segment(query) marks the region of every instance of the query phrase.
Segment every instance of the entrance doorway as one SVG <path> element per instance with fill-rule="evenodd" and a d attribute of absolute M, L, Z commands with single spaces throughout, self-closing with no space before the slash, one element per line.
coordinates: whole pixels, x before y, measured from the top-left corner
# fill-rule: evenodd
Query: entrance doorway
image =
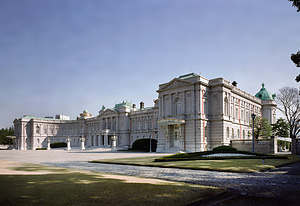
<path fill-rule="evenodd" d="M 170 147 L 179 147 L 180 145 L 180 138 L 179 127 L 176 125 L 169 125 L 168 128 L 169 126 L 170 141 L 171 141 L 170 143 Z"/>

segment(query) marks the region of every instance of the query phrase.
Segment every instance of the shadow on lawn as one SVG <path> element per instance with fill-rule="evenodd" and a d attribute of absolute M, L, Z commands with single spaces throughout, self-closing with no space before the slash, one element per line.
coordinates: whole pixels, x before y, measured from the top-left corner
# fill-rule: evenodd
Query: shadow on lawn
<path fill-rule="evenodd" d="M 199 199 L 208 197 L 224 191 L 216 188 L 189 185 L 182 183 L 161 183 L 157 184 L 141 183 L 129 183 L 124 180 L 104 177 L 98 174 L 69 173 L 65 174 L 60 174 L 32 175 L 0 175 L 0 185 L 2 189 L 0 196 L 0 205 L 166 205 L 183 205 Z"/>

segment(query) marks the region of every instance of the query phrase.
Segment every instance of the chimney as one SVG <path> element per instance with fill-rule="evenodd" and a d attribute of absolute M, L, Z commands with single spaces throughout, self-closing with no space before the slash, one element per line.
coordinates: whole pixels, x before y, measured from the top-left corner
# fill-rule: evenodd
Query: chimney
<path fill-rule="evenodd" d="M 140 102 L 140 110 L 143 110 L 144 108 L 144 102 Z"/>

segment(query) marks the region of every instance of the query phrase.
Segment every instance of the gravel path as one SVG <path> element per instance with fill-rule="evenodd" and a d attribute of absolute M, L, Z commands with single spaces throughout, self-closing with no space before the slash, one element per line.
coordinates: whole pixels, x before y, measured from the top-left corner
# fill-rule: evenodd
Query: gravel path
<path fill-rule="evenodd" d="M 53 151 L 8 151 L 0 150 L 0 159 L 5 160 L 12 161 L 27 162 L 45 165 L 86 170 L 124 175 L 153 178 L 191 183 L 232 189 L 243 195 L 283 199 L 293 201 L 300 201 L 300 162 L 295 164 L 279 168 L 268 172 L 246 173 L 219 172 L 209 171 L 152 167 L 107 164 L 95 163 L 88 163 L 89 160 L 114 158 L 129 157 L 148 156 L 153 155 L 160 156 L 163 154 L 151 153 L 126 153 L 116 152 L 112 153 L 108 150 L 72 151 L 65 151 L 61 150 Z"/>

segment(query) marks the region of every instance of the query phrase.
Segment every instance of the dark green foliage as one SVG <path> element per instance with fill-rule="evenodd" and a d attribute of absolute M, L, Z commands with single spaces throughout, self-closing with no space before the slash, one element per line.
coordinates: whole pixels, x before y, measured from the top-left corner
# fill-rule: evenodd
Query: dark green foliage
<path fill-rule="evenodd" d="M 46 150 L 48 148 L 36 148 L 36 150 Z"/>
<path fill-rule="evenodd" d="M 280 119 L 277 119 L 276 123 L 272 125 L 272 131 L 274 132 L 275 136 L 284 137 L 289 137 L 289 131 L 290 131 L 288 122 L 284 119 L 282 118 L 278 118 Z"/>
<path fill-rule="evenodd" d="M 297 8 L 297 12 L 299 12 L 300 10 L 300 0 L 287 0 L 293 2 L 292 6 L 296 7 Z"/>
<path fill-rule="evenodd" d="M 155 162 L 159 162 L 178 161 L 183 161 L 202 160 L 216 160 L 235 159 L 263 159 L 261 158 L 270 159 L 287 159 L 287 157 L 285 156 L 280 156 L 265 154 L 255 153 L 255 156 L 239 156 L 219 157 L 203 157 L 201 156 L 206 155 L 218 153 L 228 153 L 247 154 L 252 155 L 252 153 L 250 152 L 243 151 L 239 151 L 232 147 L 230 147 L 236 150 L 224 150 L 210 151 L 200 152 L 190 153 L 176 154 L 155 159 Z M 219 146 L 222 148 L 223 146 Z M 225 147 L 229 147 L 227 146 L 225 146 Z"/>
<path fill-rule="evenodd" d="M 142 151 L 149 152 L 150 150 L 150 139 L 139 139 L 135 141 L 132 146 L 132 150 Z M 157 145 L 157 140 L 153 139 L 151 139 L 151 151 L 154 152 L 156 151 Z"/>
<path fill-rule="evenodd" d="M 300 67 L 300 52 L 299 50 L 296 54 L 292 53 L 291 56 L 291 60 L 292 60 L 294 64 L 296 64 L 297 67 Z"/>
<path fill-rule="evenodd" d="M 254 120 L 254 133 L 255 139 L 258 139 L 260 137 L 267 138 L 271 136 L 271 133 L 272 129 L 271 125 L 267 119 L 265 118 L 261 118 L 260 116 L 256 116 Z M 252 119 L 251 122 L 249 126 L 252 128 L 253 126 Z"/>
<path fill-rule="evenodd" d="M 4 128 L 6 129 L 2 128 L 0 131 L 0 144 L 4 144 L 6 145 L 13 144 L 12 139 L 10 138 L 5 137 L 8 136 L 12 136 L 14 135 L 14 131 L 13 127 L 8 127 L 10 128 Z"/>
<path fill-rule="evenodd" d="M 52 148 L 56 148 L 67 147 L 67 143 L 63 142 L 53 142 L 55 143 L 51 143 L 50 146 Z"/>
<path fill-rule="evenodd" d="M 237 151 L 237 149 L 233 147 L 229 146 L 228 146 L 222 145 L 224 146 L 220 146 L 213 149 L 214 152 L 233 152 Z"/>
<path fill-rule="evenodd" d="M 300 74 L 296 77 L 295 81 L 298 82 L 300 81 Z"/>

